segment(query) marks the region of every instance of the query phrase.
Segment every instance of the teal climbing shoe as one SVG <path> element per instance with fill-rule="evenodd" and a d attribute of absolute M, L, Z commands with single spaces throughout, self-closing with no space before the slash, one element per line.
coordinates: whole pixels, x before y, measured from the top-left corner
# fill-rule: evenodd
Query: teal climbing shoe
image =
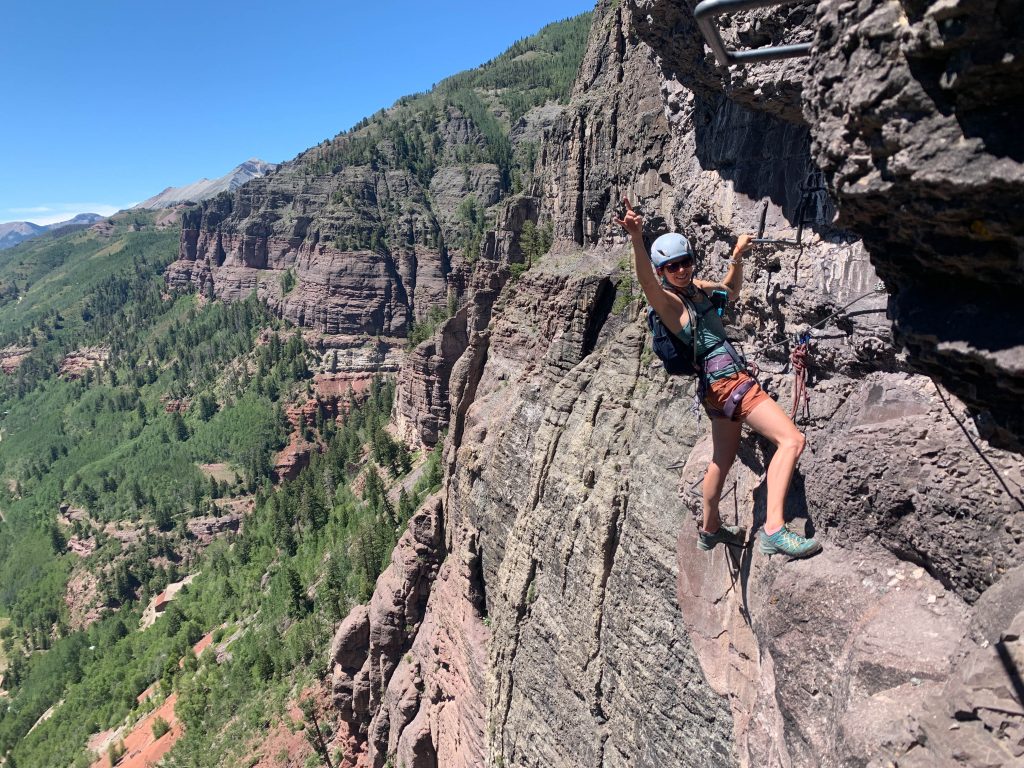
<path fill-rule="evenodd" d="M 732 546 L 743 547 L 745 539 L 746 531 L 744 527 L 721 525 L 715 533 L 708 533 L 702 530 L 698 533 L 698 548 L 704 551 L 709 551 L 714 548 L 717 544 L 721 543 Z"/>
<path fill-rule="evenodd" d="M 769 555 L 778 554 L 783 554 L 795 559 L 809 557 L 821 551 L 821 545 L 814 538 L 808 538 L 792 532 L 784 525 L 780 530 L 768 536 L 763 529 L 759 535 L 759 552 Z"/>

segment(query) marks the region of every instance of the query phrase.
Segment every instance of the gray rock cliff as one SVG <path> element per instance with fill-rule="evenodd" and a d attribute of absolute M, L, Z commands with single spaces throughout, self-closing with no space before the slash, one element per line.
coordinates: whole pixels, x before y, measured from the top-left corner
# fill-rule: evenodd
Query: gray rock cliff
<path fill-rule="evenodd" d="M 826 173 L 839 203 L 840 223 L 862 237 L 891 295 L 890 310 L 899 343 L 908 349 L 912 366 L 941 382 L 971 407 L 988 439 L 1021 452 L 1024 416 L 1018 404 L 1024 389 L 1024 333 L 1017 308 L 1024 278 L 1021 259 L 1024 230 L 1024 146 L 1020 139 L 1022 46 L 1021 5 L 959 0 L 952 2 L 821 3 L 816 10 L 817 33 L 803 105 L 814 140 L 813 156 Z"/>

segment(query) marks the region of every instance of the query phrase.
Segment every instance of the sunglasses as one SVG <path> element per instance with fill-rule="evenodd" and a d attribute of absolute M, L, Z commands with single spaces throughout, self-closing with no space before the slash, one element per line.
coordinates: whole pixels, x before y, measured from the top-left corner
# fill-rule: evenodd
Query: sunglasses
<path fill-rule="evenodd" d="M 688 257 L 665 264 L 662 268 L 667 272 L 674 273 L 690 268 L 694 265 L 694 261 L 692 257 Z"/>

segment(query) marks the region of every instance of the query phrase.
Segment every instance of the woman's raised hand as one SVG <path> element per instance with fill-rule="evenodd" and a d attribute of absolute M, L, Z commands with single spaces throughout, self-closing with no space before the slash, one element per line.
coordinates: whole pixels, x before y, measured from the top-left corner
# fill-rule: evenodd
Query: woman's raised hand
<path fill-rule="evenodd" d="M 643 217 L 634 211 L 627 197 L 623 196 L 623 203 L 625 211 L 622 219 L 615 217 L 615 222 L 628 232 L 632 236 L 637 237 L 642 235 Z"/>

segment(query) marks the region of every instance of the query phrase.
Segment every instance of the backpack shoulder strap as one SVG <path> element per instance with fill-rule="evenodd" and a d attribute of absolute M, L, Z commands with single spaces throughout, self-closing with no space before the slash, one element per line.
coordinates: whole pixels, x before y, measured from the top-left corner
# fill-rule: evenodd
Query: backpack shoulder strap
<path fill-rule="evenodd" d="M 703 380 L 703 366 L 699 363 L 697 353 L 697 343 L 699 327 L 701 317 L 692 301 L 681 295 L 680 295 L 690 319 L 691 335 L 691 343 L 693 367 L 698 373 L 698 378 Z"/>

